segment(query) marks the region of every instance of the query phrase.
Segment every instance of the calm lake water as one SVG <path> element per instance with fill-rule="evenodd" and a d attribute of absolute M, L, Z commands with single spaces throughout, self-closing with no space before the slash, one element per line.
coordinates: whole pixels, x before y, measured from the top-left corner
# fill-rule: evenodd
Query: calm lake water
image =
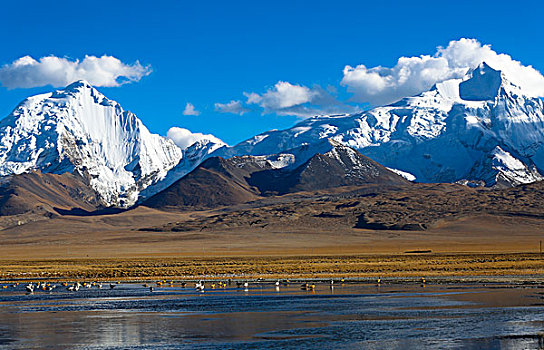
<path fill-rule="evenodd" d="M 53 292 L 25 293 L 23 283 L 16 288 L 0 289 L 0 349 L 222 349 L 515 349 L 543 349 L 544 315 L 544 288 L 508 288 L 501 286 L 428 285 L 423 288 L 415 283 L 411 285 L 389 285 L 347 284 L 331 289 L 327 283 L 317 284 L 315 291 L 300 291 L 300 283 L 277 289 L 273 284 L 251 284 L 248 291 L 234 287 L 225 289 L 208 289 L 203 293 L 179 286 L 158 288 L 151 292 L 140 284 L 119 284 L 113 289 L 82 289 L 77 292 L 69 292 L 60 287 Z"/>

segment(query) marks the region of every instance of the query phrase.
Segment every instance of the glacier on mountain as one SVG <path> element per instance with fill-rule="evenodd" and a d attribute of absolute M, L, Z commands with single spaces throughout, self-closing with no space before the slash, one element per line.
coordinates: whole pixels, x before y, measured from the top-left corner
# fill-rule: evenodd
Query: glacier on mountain
<path fill-rule="evenodd" d="M 150 132 L 134 114 L 128 111 L 124 111 L 118 103 L 107 98 L 84 81 L 78 81 L 62 90 L 30 97 L 25 100 L 6 118 L 0 122 L 0 175 L 3 176 L 37 170 L 49 173 L 73 172 L 81 175 L 98 194 L 105 205 L 127 207 L 135 203 L 141 190 L 164 178 L 169 170 L 178 164 L 182 157 L 182 151 L 170 140 Z"/>
<path fill-rule="evenodd" d="M 217 150 L 227 146 L 223 141 L 211 135 L 200 135 L 197 141 L 193 143 L 185 149 L 182 149 L 182 155 L 180 161 L 175 167 L 171 168 L 165 176 L 140 192 L 140 199 L 143 200 L 152 196 L 168 187 L 198 166 L 202 161 L 206 159 Z"/>
<path fill-rule="evenodd" d="M 245 154 L 265 156 L 305 145 L 310 148 L 321 139 L 330 138 L 357 150 L 387 167 L 413 175 L 420 182 L 482 181 L 488 186 L 516 185 L 541 180 L 544 169 L 544 110 L 542 100 L 527 96 L 521 87 L 512 84 L 502 72 L 483 63 L 467 73 L 463 79 L 452 79 L 437 84 L 429 90 L 416 96 L 405 98 L 390 105 L 351 115 L 321 116 L 307 119 L 289 129 L 265 132 L 232 147 L 219 149 L 216 154 L 226 157 Z"/>
<path fill-rule="evenodd" d="M 151 133 L 133 113 L 123 110 L 117 102 L 110 100 L 84 81 L 75 82 L 64 89 L 27 98 L 6 118 L 0 121 L 0 177 L 37 170 L 49 173 L 73 172 L 80 175 L 99 195 L 104 205 L 128 207 L 163 190 L 188 173 L 210 156 L 230 157 L 251 155 L 273 169 L 296 168 L 318 153 L 334 156 L 330 146 L 334 144 L 353 148 L 411 181 L 428 182 L 454 182 L 492 186 L 511 186 L 542 180 L 544 171 L 544 107 L 541 99 L 530 97 L 522 88 L 511 83 L 502 72 L 482 63 L 460 79 L 447 80 L 416 96 L 405 98 L 393 104 L 350 115 L 332 115 L 309 118 L 286 130 L 272 130 L 230 147 L 212 135 L 182 135 L 183 149 L 167 138 Z"/>

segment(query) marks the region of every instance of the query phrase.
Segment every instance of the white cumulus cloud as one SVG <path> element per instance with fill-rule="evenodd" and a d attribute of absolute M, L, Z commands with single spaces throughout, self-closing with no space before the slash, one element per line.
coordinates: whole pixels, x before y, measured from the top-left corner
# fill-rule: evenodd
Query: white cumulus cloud
<path fill-rule="evenodd" d="M 94 86 L 103 87 L 113 87 L 122 85 L 126 83 L 139 81 L 143 77 L 151 73 L 151 66 L 143 66 L 137 61 L 133 64 L 126 64 L 117 58 L 112 56 L 104 55 L 100 57 L 87 56 L 82 60 L 72 60 L 64 57 L 48 56 L 36 59 L 30 56 L 25 56 L 0 67 L 0 83 L 9 89 L 20 88 L 29 88 L 50 85 L 57 87 L 65 86 L 77 80 L 85 80 Z"/>
<path fill-rule="evenodd" d="M 495 69 L 503 71 L 511 82 L 523 88 L 527 95 L 544 97 L 544 76 L 531 66 L 526 66 L 515 60 L 507 54 L 500 54 L 491 49 L 491 45 L 483 45 L 475 39 L 462 39 L 455 41 L 451 41 L 447 47 L 438 47 L 434 55 L 426 55 L 399 58 L 396 65 L 391 68 L 380 66 L 369 68 L 361 64 L 355 67 L 346 66 L 341 84 L 347 87 L 348 92 L 353 93 L 353 101 L 366 102 L 376 105 L 380 105 L 394 102 L 404 97 L 415 95 L 431 88 L 434 84 L 449 79 L 463 77 L 467 71 L 485 62 Z"/>
<path fill-rule="evenodd" d="M 185 107 L 183 113 L 183 115 L 192 116 L 196 116 L 200 115 L 200 112 L 195 109 L 194 105 L 188 102 Z"/>
<path fill-rule="evenodd" d="M 264 93 L 260 94 L 253 92 L 249 93 L 245 92 L 248 104 L 255 104 L 263 108 L 265 113 L 274 113 L 278 115 L 289 115 L 301 117 L 310 117 L 318 115 L 352 113 L 359 109 L 353 106 L 347 105 L 339 101 L 329 92 L 317 85 L 311 88 L 301 85 L 292 84 L 288 82 L 280 81 L 270 88 Z"/>
<path fill-rule="evenodd" d="M 215 110 L 221 113 L 228 113 L 242 115 L 250 110 L 244 106 L 243 103 L 239 100 L 233 100 L 229 102 L 224 104 L 220 103 L 215 103 Z"/>
<path fill-rule="evenodd" d="M 208 140 L 214 143 L 220 144 L 224 144 L 224 142 L 218 138 L 213 135 L 209 134 L 198 133 L 194 133 L 187 129 L 178 127 L 173 127 L 168 130 L 167 134 L 167 138 L 171 139 L 176 145 L 182 149 L 186 149 L 193 144 L 198 141 L 204 140 Z"/>
<path fill-rule="evenodd" d="M 245 94 L 248 99 L 248 103 L 253 104 L 257 104 L 266 109 L 274 110 L 286 108 L 310 102 L 315 94 L 316 93 L 306 86 L 294 85 L 288 82 L 280 81 L 274 85 L 275 86 L 263 94 L 261 95 L 254 93 Z"/>

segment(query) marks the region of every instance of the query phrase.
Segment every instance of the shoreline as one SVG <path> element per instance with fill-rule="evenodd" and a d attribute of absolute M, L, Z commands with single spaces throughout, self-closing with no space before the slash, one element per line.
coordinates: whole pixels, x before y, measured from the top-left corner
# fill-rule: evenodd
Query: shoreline
<path fill-rule="evenodd" d="M 149 257 L 106 259 L 108 258 L 91 259 L 0 259 L 0 280 L 9 280 L 22 279 L 29 280 L 96 279 L 105 280 L 138 281 L 164 279 L 254 279 L 261 278 L 269 280 L 286 279 L 299 279 L 316 280 L 333 278 L 364 279 L 388 278 L 393 279 L 405 278 L 410 279 L 423 277 L 437 279 L 466 278 L 482 278 L 505 279 L 511 281 L 526 281 L 533 280 L 544 281 L 544 255 L 537 253 L 434 253 L 430 254 L 383 254 L 282 256 L 192 257 Z"/>

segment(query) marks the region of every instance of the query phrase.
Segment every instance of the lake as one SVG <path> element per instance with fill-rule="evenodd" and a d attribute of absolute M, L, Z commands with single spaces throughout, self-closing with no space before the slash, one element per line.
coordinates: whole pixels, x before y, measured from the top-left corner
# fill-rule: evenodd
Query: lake
<path fill-rule="evenodd" d="M 81 289 L 77 292 L 70 292 L 60 286 L 51 292 L 39 291 L 27 295 L 23 283 L 14 288 L 10 285 L 0 289 L 0 349 L 73 349 L 361 349 L 544 349 L 544 289 L 539 286 L 512 286 L 504 284 L 449 284 L 387 283 L 380 286 L 367 283 L 348 283 L 331 288 L 327 282 L 316 283 L 315 290 L 300 290 L 300 282 L 276 288 L 272 282 L 250 283 L 248 290 L 231 285 L 224 289 L 211 289 L 208 282 L 204 292 L 195 291 L 193 282 L 183 289 L 178 283 L 171 287 L 158 287 L 152 292 L 140 283 L 120 283 L 112 289 L 106 283 L 103 288 Z"/>

